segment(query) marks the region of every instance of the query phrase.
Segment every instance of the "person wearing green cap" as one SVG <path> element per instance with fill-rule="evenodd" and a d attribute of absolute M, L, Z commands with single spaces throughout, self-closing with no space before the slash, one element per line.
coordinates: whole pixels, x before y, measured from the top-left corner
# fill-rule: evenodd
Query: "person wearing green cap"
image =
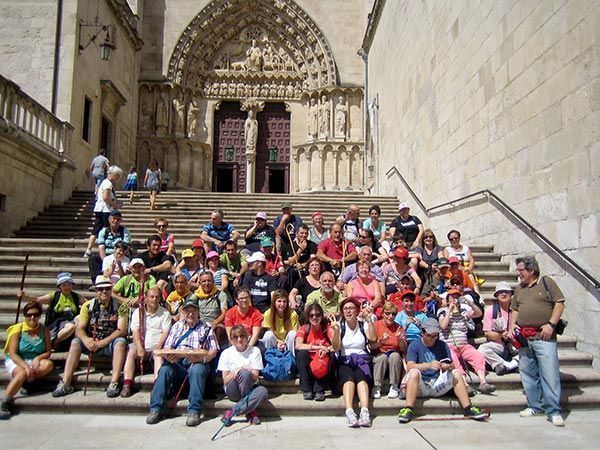
<path fill-rule="evenodd" d="M 292 213 L 292 204 L 288 202 L 285 202 L 281 204 L 282 214 L 273 220 L 273 226 L 275 229 L 276 235 L 280 237 L 283 242 L 291 246 L 291 241 L 295 238 L 296 232 L 303 223 L 301 217 L 297 216 Z"/>

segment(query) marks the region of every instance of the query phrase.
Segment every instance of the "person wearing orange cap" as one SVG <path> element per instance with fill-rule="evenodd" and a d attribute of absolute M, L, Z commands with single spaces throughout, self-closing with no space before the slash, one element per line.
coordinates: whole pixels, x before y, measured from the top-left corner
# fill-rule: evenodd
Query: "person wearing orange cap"
<path fill-rule="evenodd" d="M 422 283 L 422 281 L 415 271 L 409 264 L 410 257 L 407 249 L 403 247 L 397 247 L 390 253 L 391 262 L 387 264 L 383 267 L 384 282 L 386 287 L 386 295 L 397 291 L 397 284 L 404 275 L 409 275 L 414 280 L 415 284 L 414 293 L 419 294 Z"/>

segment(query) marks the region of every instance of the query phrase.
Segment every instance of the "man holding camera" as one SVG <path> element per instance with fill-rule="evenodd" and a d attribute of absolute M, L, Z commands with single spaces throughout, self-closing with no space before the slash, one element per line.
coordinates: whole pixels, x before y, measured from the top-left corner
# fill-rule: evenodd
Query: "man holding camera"
<path fill-rule="evenodd" d="M 511 304 L 511 315 L 509 337 L 514 340 L 517 326 L 520 334 L 526 339 L 526 345 L 519 349 L 519 368 L 522 382 L 527 399 L 527 407 L 519 413 L 521 417 L 530 417 L 545 414 L 554 426 L 564 427 L 564 421 L 561 415 L 560 397 L 561 393 L 559 363 L 557 351 L 556 330 L 564 309 L 564 296 L 554 281 L 549 277 L 540 275 L 539 265 L 535 258 L 531 256 L 516 258 L 516 269 L 521 283 L 516 287 Z"/>

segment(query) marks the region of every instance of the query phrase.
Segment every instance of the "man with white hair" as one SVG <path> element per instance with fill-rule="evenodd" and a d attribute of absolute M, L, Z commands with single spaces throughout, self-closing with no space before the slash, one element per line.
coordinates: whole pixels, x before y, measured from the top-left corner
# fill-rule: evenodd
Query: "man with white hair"
<path fill-rule="evenodd" d="M 277 289 L 276 282 L 276 278 L 266 273 L 266 256 L 261 252 L 255 252 L 246 259 L 249 269 L 245 274 L 242 282 L 242 286 L 248 288 L 251 294 L 252 305 L 264 314 L 270 306 L 271 298 L 271 293 Z"/>
<path fill-rule="evenodd" d="M 496 299 L 492 307 L 485 310 L 483 321 L 483 330 L 486 336 L 487 342 L 481 345 L 478 350 L 483 353 L 487 364 L 491 367 L 497 375 L 502 375 L 516 371 L 518 368 L 518 357 L 514 348 L 510 341 L 508 334 L 508 328 L 510 317 L 510 304 L 512 299 L 513 289 L 507 282 L 499 282 L 495 289 L 494 296 Z"/>

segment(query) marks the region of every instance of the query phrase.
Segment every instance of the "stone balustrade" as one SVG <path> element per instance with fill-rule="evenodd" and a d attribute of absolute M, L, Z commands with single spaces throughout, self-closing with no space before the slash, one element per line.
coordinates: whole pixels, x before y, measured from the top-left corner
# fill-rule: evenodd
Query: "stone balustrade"
<path fill-rule="evenodd" d="M 364 169 L 364 144 L 357 142 L 329 142 L 325 141 L 294 146 L 292 150 L 293 162 L 291 169 L 291 192 L 334 190 L 348 190 L 363 191 L 365 186 Z"/>
<path fill-rule="evenodd" d="M 73 128 L 69 123 L 62 121 L 32 98 L 23 92 L 18 85 L 0 75 L 0 119 L 7 129 L 13 128 L 25 133 L 26 137 L 32 137 L 37 143 L 41 143 L 46 149 L 55 152 L 63 159 L 70 155 L 70 141 Z"/>

